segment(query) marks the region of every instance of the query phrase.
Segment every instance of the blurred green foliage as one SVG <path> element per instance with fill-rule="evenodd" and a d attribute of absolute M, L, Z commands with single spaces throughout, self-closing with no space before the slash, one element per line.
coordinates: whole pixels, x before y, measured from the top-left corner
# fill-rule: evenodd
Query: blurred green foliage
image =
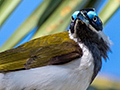
<path fill-rule="evenodd" d="M 90 90 L 120 90 L 120 81 L 112 80 L 105 78 L 103 78 L 102 76 L 97 78 L 93 81 L 92 85 L 87 89 Z"/>

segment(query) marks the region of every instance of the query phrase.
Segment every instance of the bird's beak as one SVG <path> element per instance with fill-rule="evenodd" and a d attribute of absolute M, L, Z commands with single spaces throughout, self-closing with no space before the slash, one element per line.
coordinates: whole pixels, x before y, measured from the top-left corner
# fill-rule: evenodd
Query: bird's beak
<path fill-rule="evenodd" d="M 87 12 L 81 11 L 80 12 L 80 13 L 77 18 L 79 23 L 80 21 L 83 25 L 83 23 L 89 24 L 89 21 L 87 16 Z"/>
<path fill-rule="evenodd" d="M 89 9 L 81 9 L 79 14 L 77 18 L 78 20 L 82 21 L 87 24 L 91 23 L 89 21 L 89 17 L 87 15 L 88 12 L 91 11 L 95 11 L 95 9 L 93 8 Z"/>

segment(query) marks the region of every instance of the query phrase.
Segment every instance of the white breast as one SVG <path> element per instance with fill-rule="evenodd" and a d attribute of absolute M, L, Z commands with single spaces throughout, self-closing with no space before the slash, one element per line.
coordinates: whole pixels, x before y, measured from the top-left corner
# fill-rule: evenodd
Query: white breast
<path fill-rule="evenodd" d="M 86 47 L 82 44 L 79 45 L 83 48 L 83 56 L 79 59 L 73 61 L 63 65 L 52 65 L 36 68 L 28 70 L 19 71 L 13 72 L 8 73 L 4 75 L 5 74 L 0 73 L 0 90 L 4 90 L 2 89 L 9 90 L 35 90 L 33 89 L 42 90 L 86 90 L 90 83 L 93 72 L 94 65 L 93 64 L 93 59 L 91 54 Z"/>

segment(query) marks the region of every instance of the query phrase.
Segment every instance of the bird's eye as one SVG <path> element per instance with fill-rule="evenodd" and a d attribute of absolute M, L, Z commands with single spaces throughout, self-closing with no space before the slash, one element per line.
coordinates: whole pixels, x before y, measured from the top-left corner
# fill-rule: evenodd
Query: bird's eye
<path fill-rule="evenodd" d="M 96 22 L 97 21 L 97 17 L 95 17 L 97 16 L 93 17 L 93 21 Z"/>

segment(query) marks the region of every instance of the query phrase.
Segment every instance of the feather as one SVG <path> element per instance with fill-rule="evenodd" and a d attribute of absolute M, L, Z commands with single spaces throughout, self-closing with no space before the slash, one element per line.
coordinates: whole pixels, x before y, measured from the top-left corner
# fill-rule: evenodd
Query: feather
<path fill-rule="evenodd" d="M 82 56 L 82 51 L 81 49 L 76 42 L 70 39 L 69 36 L 68 31 L 66 31 L 61 33 L 45 36 L 35 39 L 23 44 L 16 48 L 5 51 L 0 53 L 0 71 L 3 72 L 7 72 L 11 71 L 27 69 L 39 67 L 52 64 L 63 64 L 71 61 L 75 59 L 73 58 L 78 58 Z M 62 57 L 63 61 L 60 61 Z M 70 54 L 70 58 L 69 56 Z"/>

